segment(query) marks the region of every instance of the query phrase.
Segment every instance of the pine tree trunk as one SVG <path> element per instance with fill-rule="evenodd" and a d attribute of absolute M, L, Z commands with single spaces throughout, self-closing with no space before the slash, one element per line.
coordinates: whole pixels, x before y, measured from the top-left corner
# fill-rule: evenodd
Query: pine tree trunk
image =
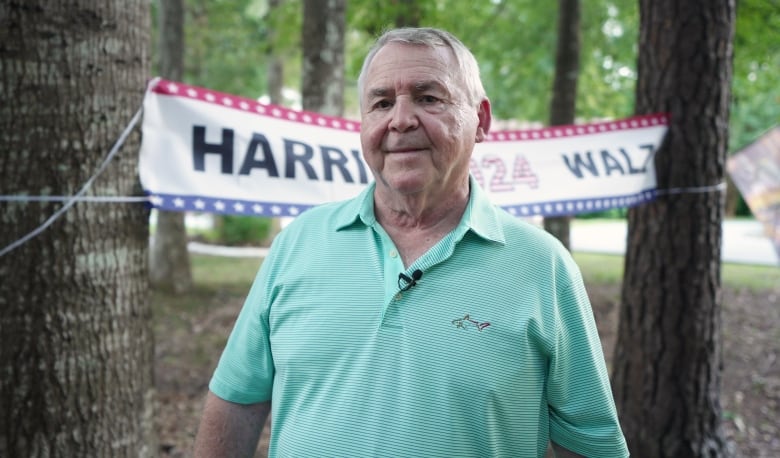
<path fill-rule="evenodd" d="M 190 262 L 184 212 L 158 211 L 156 232 L 150 251 L 150 281 L 156 288 L 181 293 L 189 291 L 193 283 Z M 164 78 L 175 81 L 181 81 L 183 74 L 184 44 L 184 0 L 159 0 L 159 27 L 160 43 L 158 47 L 160 53 L 159 60 L 159 74 Z"/>
<path fill-rule="evenodd" d="M 575 119 L 577 88 L 579 69 L 580 39 L 580 0 L 558 0 L 558 27 L 555 74 L 550 114 L 550 125 L 560 125 L 573 124 Z M 566 215 L 555 217 L 545 217 L 544 222 L 544 228 L 558 239 L 567 249 L 571 250 L 570 233 L 570 223 L 571 217 Z"/>
<path fill-rule="evenodd" d="M 628 241 L 617 344 L 614 362 L 613 386 L 621 420 L 633 457 L 717 457 L 729 455 L 720 427 L 721 343 L 721 295 L 720 262 L 724 197 L 722 191 L 694 192 L 692 188 L 714 186 L 724 180 L 735 11 L 734 0 L 693 0 L 679 3 L 675 0 L 642 0 L 636 113 L 669 112 L 671 119 L 668 133 L 656 156 L 658 189 L 677 191 L 660 195 L 655 202 L 629 210 Z"/>
<path fill-rule="evenodd" d="M 343 93 L 344 89 L 344 53 L 346 0 L 304 0 L 302 36 L 303 34 L 302 96 L 304 109 L 332 116 L 342 116 L 344 109 Z"/>
<path fill-rule="evenodd" d="M 43 232 L 0 258 L 0 457 L 125 457 L 156 456 L 157 450 L 154 431 L 153 340 L 147 291 L 148 211 L 143 203 L 114 203 L 78 202 Z M 0 144 L 0 195 L 31 196 L 72 196 L 88 181 L 141 104 L 148 71 L 149 9 L 146 0 L 1 1 L 0 8 Z M 87 196 L 127 196 L 140 193 L 136 176 L 140 136 L 137 129 L 101 176 L 92 185 Z M 35 229 L 64 205 L 60 202 L 0 202 L 0 250 Z"/>
<path fill-rule="evenodd" d="M 284 60 L 278 44 L 278 37 L 280 33 L 278 29 L 278 21 L 271 20 L 267 26 L 267 52 L 266 56 L 267 64 L 267 68 L 266 72 L 267 80 L 268 92 L 271 104 L 279 105 L 283 105 L 284 71 Z M 273 216 L 267 237 L 261 241 L 261 246 L 270 246 L 276 236 L 282 230 L 281 218 Z M 282 6 L 282 0 L 268 0 L 268 12 L 267 16 L 271 19 Z M 265 433 L 270 428 L 266 428 L 263 433 Z"/>

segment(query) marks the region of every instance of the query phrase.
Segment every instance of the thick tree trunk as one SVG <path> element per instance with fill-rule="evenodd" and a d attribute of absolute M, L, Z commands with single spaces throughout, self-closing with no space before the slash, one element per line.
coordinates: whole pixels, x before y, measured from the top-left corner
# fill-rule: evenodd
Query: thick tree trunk
<path fill-rule="evenodd" d="M 550 120 L 550 125 L 560 125 L 573 124 L 575 119 L 577 87 L 579 71 L 580 37 L 580 0 L 558 0 L 558 28 L 555 76 L 551 103 Z M 558 217 L 548 217 L 544 219 L 544 228 L 560 240 L 567 249 L 571 249 L 570 236 L 570 216 L 560 216 Z"/>
<path fill-rule="evenodd" d="M 303 37 L 302 94 L 304 109 L 334 116 L 342 116 L 344 109 L 343 93 L 344 89 L 344 53 L 346 0 L 304 0 L 303 21 L 302 33 Z"/>
<path fill-rule="evenodd" d="M 672 0 L 642 0 L 637 91 L 637 113 L 666 112 L 671 115 L 669 131 L 655 158 L 658 188 L 678 190 L 661 194 L 655 202 L 631 209 L 620 320 L 614 365 L 613 384 L 621 420 L 633 457 L 717 457 L 729 454 L 720 430 L 721 332 L 721 295 L 720 262 L 724 197 L 721 191 L 693 192 L 691 188 L 715 186 L 724 180 L 735 11 L 734 0 L 694 0 L 683 2 Z"/>
<path fill-rule="evenodd" d="M 192 279 L 184 212 L 158 211 L 156 232 L 150 251 L 150 279 L 152 284 L 158 288 L 179 293 L 192 289 Z M 159 74 L 164 78 L 179 82 L 183 76 L 184 42 L 184 0 L 159 0 Z"/>
<path fill-rule="evenodd" d="M 153 410 L 153 340 L 147 290 L 148 212 L 143 204 L 79 202 L 36 237 L 0 258 L 0 457 L 133 457 L 157 455 Z M 141 104 L 148 71 L 149 10 L 147 0 L 101 1 L 1 0 L 0 5 L 0 153 L 0 195 L 31 196 L 72 196 L 88 181 Z M 138 192 L 136 173 L 140 136 L 137 130 L 86 194 L 92 196 L 128 196 Z M 62 202 L 1 202 L 0 217 L 0 249 L 34 230 L 62 206 Z"/>

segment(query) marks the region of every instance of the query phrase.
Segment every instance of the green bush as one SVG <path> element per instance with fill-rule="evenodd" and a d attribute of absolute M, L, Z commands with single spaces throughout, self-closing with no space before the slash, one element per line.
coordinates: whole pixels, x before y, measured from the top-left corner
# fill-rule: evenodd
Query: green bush
<path fill-rule="evenodd" d="M 271 229 L 272 221 L 270 218 L 245 216 L 225 215 L 216 219 L 215 224 L 217 243 L 232 246 L 259 245 L 268 238 Z"/>
<path fill-rule="evenodd" d="M 582 219 L 623 219 L 627 216 L 628 208 L 615 208 L 614 209 L 606 210 L 599 212 L 577 214 L 575 218 Z"/>

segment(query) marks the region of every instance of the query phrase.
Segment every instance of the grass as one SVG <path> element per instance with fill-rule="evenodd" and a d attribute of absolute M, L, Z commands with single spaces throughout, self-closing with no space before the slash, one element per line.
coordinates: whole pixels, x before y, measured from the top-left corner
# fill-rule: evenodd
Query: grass
<path fill-rule="evenodd" d="M 585 281 L 589 283 L 591 282 L 600 283 L 618 283 L 622 280 L 624 256 L 601 254 L 595 254 L 578 252 L 574 252 L 573 257 L 579 266 Z"/>
<path fill-rule="evenodd" d="M 752 291 L 763 291 L 777 289 L 780 285 L 780 268 L 773 266 L 766 266 L 725 263 L 722 266 L 722 284 L 726 287 L 736 289 L 746 289 Z M 618 283 L 622 281 L 624 261 L 624 256 L 575 252 L 573 256 L 581 269 L 586 282 L 605 283 Z"/>
<path fill-rule="evenodd" d="M 191 258 L 193 278 L 196 288 L 195 293 L 241 295 L 246 294 L 263 259 L 254 258 L 233 258 L 193 254 Z M 780 284 L 780 269 L 773 266 L 762 266 L 727 263 L 722 265 L 722 277 L 724 286 L 737 289 L 742 288 L 758 291 L 777 289 Z M 574 257 L 581 269 L 586 281 L 600 283 L 618 283 L 622 281 L 624 260 L 624 256 L 575 252 Z"/>
<path fill-rule="evenodd" d="M 236 258 L 191 254 L 190 257 L 194 288 L 188 292 L 179 294 L 157 290 L 152 290 L 151 301 L 155 315 L 159 320 L 185 325 L 190 316 L 194 312 L 203 312 L 209 309 L 223 305 L 227 300 L 243 300 L 248 292 L 262 259 L 254 258 Z"/>
<path fill-rule="evenodd" d="M 190 254 L 193 280 L 196 285 L 210 289 L 221 289 L 233 292 L 237 290 L 246 293 L 254 278 L 262 261 L 260 258 L 238 258 Z"/>

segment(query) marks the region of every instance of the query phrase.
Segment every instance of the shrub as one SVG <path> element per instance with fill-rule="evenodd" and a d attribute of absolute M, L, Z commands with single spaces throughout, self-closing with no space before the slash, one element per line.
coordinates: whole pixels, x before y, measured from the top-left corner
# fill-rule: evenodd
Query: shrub
<path fill-rule="evenodd" d="M 270 233 L 272 222 L 271 218 L 261 217 L 242 216 L 230 215 L 225 215 L 220 218 L 217 218 L 215 224 L 217 243 L 232 246 L 259 245 L 266 240 Z"/>

